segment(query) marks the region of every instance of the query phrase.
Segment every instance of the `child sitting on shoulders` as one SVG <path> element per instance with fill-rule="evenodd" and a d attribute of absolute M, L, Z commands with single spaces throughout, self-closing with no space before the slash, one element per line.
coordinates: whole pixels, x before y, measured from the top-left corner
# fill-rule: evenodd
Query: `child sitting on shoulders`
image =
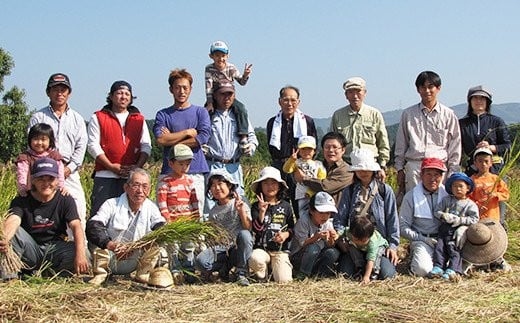
<path fill-rule="evenodd" d="M 288 160 L 283 164 L 283 171 L 289 174 L 294 172 L 296 168 L 300 169 L 305 177 L 306 176 L 316 179 L 325 179 L 327 175 L 324 167 L 321 161 L 313 160 L 316 150 L 316 139 L 312 136 L 301 136 L 298 141 L 298 149 L 296 149 Z M 295 191 L 295 200 L 297 201 L 298 207 L 297 213 L 307 211 L 310 198 L 314 195 L 313 191 L 302 183 L 297 183 Z"/>
<path fill-rule="evenodd" d="M 288 187 L 284 180 L 282 180 L 279 170 L 271 166 L 263 168 L 258 179 L 253 182 L 251 188 L 256 194 L 258 201 L 252 205 L 252 214 L 253 222 L 252 227 L 255 238 L 255 242 L 253 252 L 249 262 L 250 269 L 261 282 L 267 278 L 268 266 L 271 266 L 274 280 L 279 283 L 288 282 L 292 280 L 292 266 L 289 259 L 289 244 L 294 226 L 294 216 L 290 203 L 283 199 Z"/>
<path fill-rule="evenodd" d="M 474 190 L 474 183 L 465 173 L 454 173 L 448 179 L 445 186 L 446 190 L 449 195 L 443 198 L 440 203 L 436 206 L 434 215 L 441 221 L 438 233 L 438 237 L 433 254 L 433 268 L 429 275 L 431 277 L 441 277 L 445 279 L 454 279 L 458 274 L 463 274 L 461 252 L 462 246 L 457 244 L 457 237 L 470 225 L 479 222 L 478 206 L 467 196 Z"/>

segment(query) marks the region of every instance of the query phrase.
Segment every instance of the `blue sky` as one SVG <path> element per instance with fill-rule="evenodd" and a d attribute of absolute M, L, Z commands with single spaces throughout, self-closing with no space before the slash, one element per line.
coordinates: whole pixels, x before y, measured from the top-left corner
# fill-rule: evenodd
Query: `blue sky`
<path fill-rule="evenodd" d="M 171 105 L 173 100 L 168 90 L 167 78 L 170 70 L 178 67 L 187 68 L 195 78 L 191 103 L 202 105 L 204 100 L 204 66 L 211 62 L 207 54 L 212 40 L 225 40 L 230 48 L 230 61 L 242 70 L 246 62 L 253 64 L 253 73 L 246 87 L 238 86 L 237 97 L 246 104 L 253 124 L 264 127 L 269 117 L 275 115 L 279 108 L 277 101 L 279 89 L 287 83 L 301 88 L 301 110 L 315 118 L 330 117 L 334 110 L 347 104 L 341 87 L 346 78 L 360 75 L 367 80 L 368 93 L 365 102 L 384 111 L 407 107 L 419 101 L 413 82 L 421 70 L 433 70 L 440 74 L 443 84 L 439 100 L 451 106 L 464 102 L 468 87 L 484 83 L 494 91 L 494 103 L 519 102 L 518 94 L 520 7 L 519 1 L 333 1 L 233 1 L 43 1 L 3 0 L 2 10 L 0 47 L 9 52 L 17 64 L 5 83 L 7 88 L 14 85 L 25 89 L 27 102 L 31 109 L 39 109 L 48 103 L 45 87 L 49 74 L 62 71 L 70 76 L 73 89 L 70 104 L 87 119 L 104 104 L 107 93 L 113 81 L 123 79 L 131 83 L 138 98 L 134 103 L 150 120 L 160 108 Z"/>

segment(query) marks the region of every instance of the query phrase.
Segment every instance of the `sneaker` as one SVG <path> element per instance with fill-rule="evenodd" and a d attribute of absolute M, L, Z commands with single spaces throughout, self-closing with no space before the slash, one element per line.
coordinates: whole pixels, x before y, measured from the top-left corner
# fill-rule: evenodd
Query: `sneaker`
<path fill-rule="evenodd" d="M 457 275 L 457 273 L 453 270 L 449 268 L 448 268 L 442 276 L 443 279 L 454 280 L 456 279 Z"/>
<path fill-rule="evenodd" d="M 502 259 L 502 260 L 498 262 L 491 267 L 493 271 L 512 272 L 512 268 L 510 264 L 507 263 L 505 259 Z"/>
<path fill-rule="evenodd" d="M 439 278 L 443 276 L 444 274 L 444 272 L 440 267 L 436 266 L 435 265 L 428 275 L 431 278 Z"/>
<path fill-rule="evenodd" d="M 250 284 L 249 280 L 242 274 L 239 274 L 237 278 L 236 283 L 241 286 L 249 286 Z"/>

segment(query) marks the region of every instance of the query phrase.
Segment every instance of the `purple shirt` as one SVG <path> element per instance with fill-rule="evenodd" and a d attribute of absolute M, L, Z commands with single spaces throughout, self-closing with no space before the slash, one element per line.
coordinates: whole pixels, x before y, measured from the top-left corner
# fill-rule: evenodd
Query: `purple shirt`
<path fill-rule="evenodd" d="M 164 127 L 170 130 L 170 132 L 178 132 L 186 129 L 193 128 L 197 130 L 197 134 L 196 139 L 199 144 L 199 147 L 192 148 L 194 156 L 188 174 L 200 174 L 210 172 L 202 150 L 200 146 L 208 142 L 210 136 L 211 130 L 209 114 L 205 108 L 193 105 L 190 105 L 188 108 L 178 109 L 172 106 L 163 109 L 157 112 L 153 129 L 154 135 L 157 139 L 161 134 L 160 128 Z M 172 171 L 168 164 L 168 159 L 171 146 L 163 148 L 163 164 L 161 174 L 167 174 Z"/>

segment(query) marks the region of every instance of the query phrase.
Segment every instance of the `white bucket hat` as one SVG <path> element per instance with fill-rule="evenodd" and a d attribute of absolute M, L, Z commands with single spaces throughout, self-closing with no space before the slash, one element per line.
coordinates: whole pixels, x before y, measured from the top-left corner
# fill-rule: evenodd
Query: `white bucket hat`
<path fill-rule="evenodd" d="M 258 184 L 264 180 L 269 178 L 273 179 L 282 184 L 285 188 L 285 189 L 289 189 L 286 183 L 281 177 L 280 171 L 274 167 L 268 166 L 264 168 L 260 171 L 259 178 L 251 184 L 251 188 L 253 192 L 256 192 Z"/>
<path fill-rule="evenodd" d="M 381 170 L 380 166 L 375 160 L 374 154 L 371 150 L 363 148 L 357 148 L 350 153 L 351 161 L 352 165 L 349 167 L 351 171 L 366 170 L 364 171 L 377 171 Z"/>
<path fill-rule="evenodd" d="M 332 212 L 337 213 L 337 209 L 335 205 L 335 202 L 331 195 L 327 193 L 322 191 L 315 194 L 314 208 L 318 211 L 321 212 Z"/>
<path fill-rule="evenodd" d="M 207 178 L 207 182 L 206 185 L 209 185 L 209 182 L 212 177 L 215 176 L 219 175 L 223 177 L 225 180 L 234 185 L 239 185 L 239 184 L 229 173 L 226 169 L 222 168 L 217 168 L 219 169 L 215 169 L 211 170 Z"/>

